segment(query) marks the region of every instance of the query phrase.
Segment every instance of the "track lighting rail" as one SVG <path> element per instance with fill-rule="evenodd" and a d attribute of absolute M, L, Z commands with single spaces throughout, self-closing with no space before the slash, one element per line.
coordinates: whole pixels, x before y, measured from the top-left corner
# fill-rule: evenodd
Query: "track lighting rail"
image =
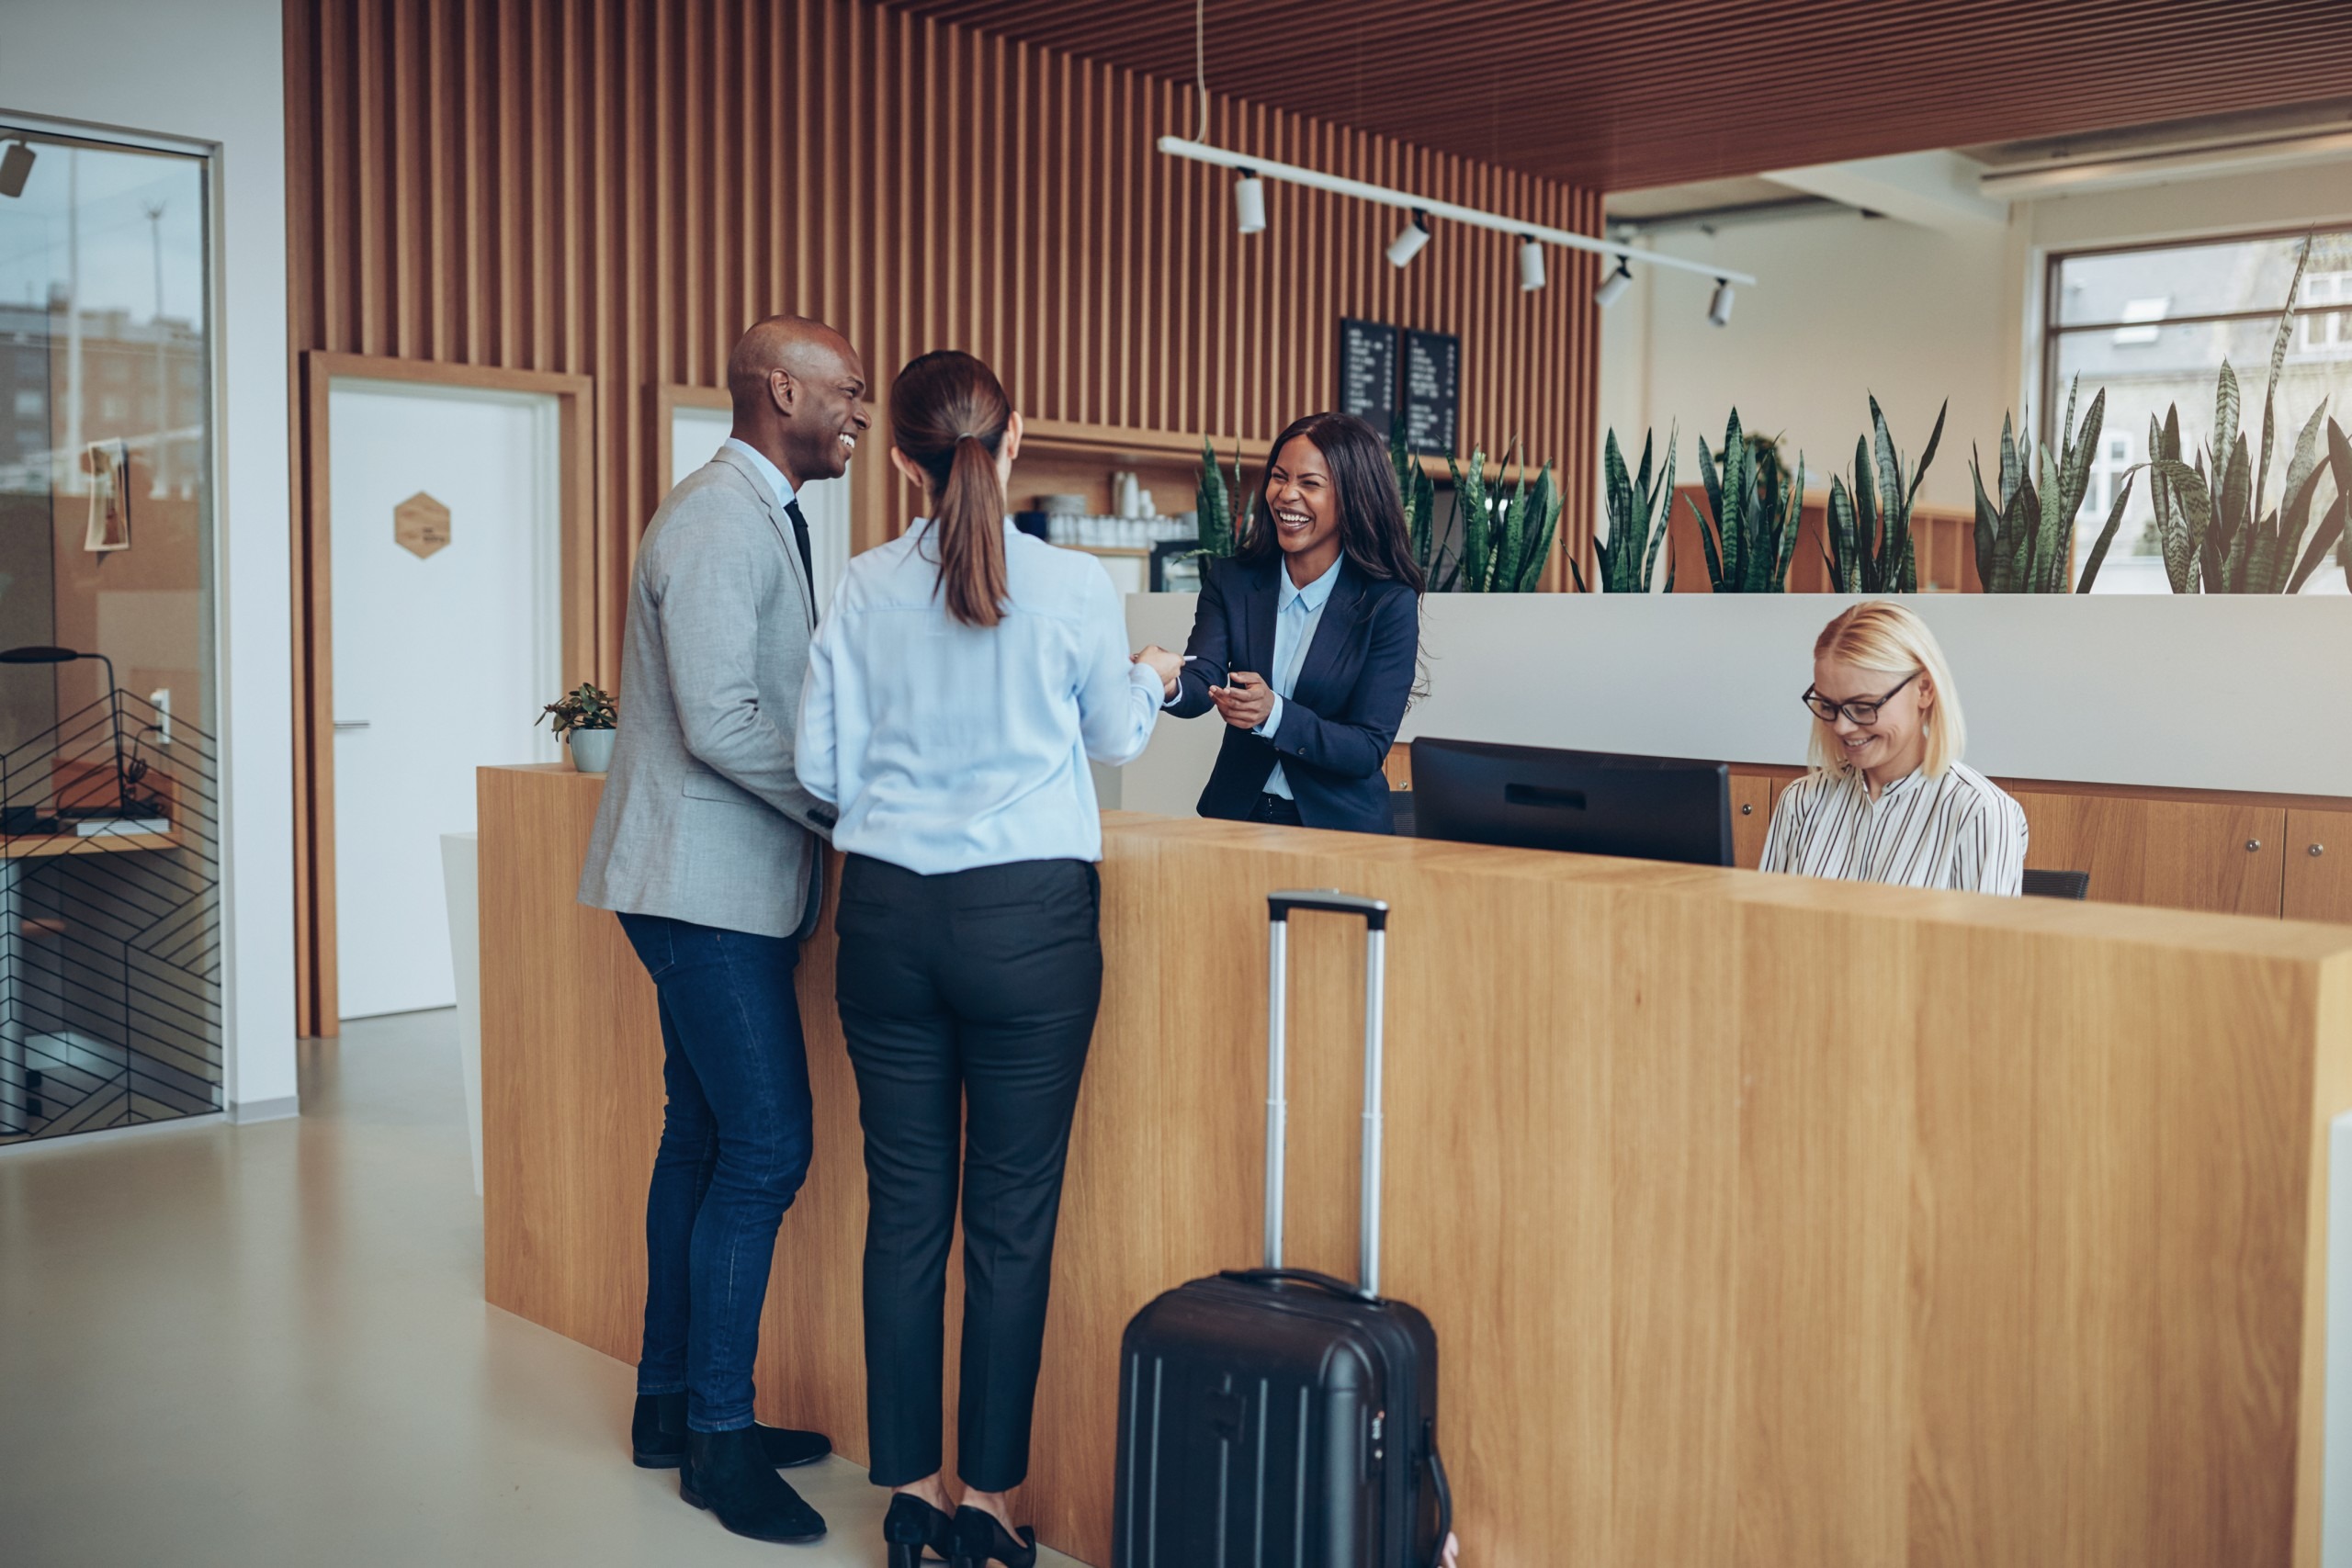
<path fill-rule="evenodd" d="M 1333 193 L 1471 226 L 1644 265 L 1691 273 L 1724 283 L 1756 285 L 1757 278 L 1743 272 L 1634 247 L 1589 236 L 1396 191 L 1389 188 L 1228 151 L 1199 141 L 1165 135 L 1156 144 L 1162 153 Z"/>

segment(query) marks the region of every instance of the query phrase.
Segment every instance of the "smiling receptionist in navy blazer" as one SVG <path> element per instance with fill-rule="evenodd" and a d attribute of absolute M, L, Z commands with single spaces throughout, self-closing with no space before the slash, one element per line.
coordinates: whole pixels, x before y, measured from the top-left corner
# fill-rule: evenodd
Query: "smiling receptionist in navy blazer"
<path fill-rule="evenodd" d="M 1227 726 L 1216 766 L 1197 806 L 1202 816 L 1378 833 L 1393 830 L 1384 762 L 1416 683 L 1422 575 L 1413 558 L 1387 446 L 1362 420 L 1329 412 L 1296 421 L 1275 441 L 1262 488 L 1232 558 L 1210 563 L 1181 672 L 1167 689 L 1166 710 L 1186 719 L 1216 711 Z"/>

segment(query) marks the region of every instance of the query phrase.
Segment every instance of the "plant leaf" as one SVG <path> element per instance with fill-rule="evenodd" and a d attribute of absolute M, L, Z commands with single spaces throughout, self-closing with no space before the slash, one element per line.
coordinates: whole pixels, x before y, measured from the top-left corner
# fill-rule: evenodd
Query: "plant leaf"
<path fill-rule="evenodd" d="M 2336 544 L 2344 533 L 2346 518 L 2347 496 L 2340 491 L 2322 520 L 2319 529 L 2289 582 L 2285 592 L 2290 594 L 2299 592 L 2324 558 L 2329 549 Z"/>
<path fill-rule="evenodd" d="M 1645 504 L 1644 528 L 1647 537 L 1637 592 L 1650 592 L 1657 581 L 1656 566 L 1661 546 L 1670 532 L 1670 525 L 1679 428 L 1671 425 L 1655 503 Z"/>
<path fill-rule="evenodd" d="M 1724 505 L 1718 517 L 1725 583 L 1735 591 L 1744 591 L 1748 569 L 1757 486 L 1752 457 L 1736 408 L 1730 412 L 1724 439 L 1723 489 Z"/>
<path fill-rule="evenodd" d="M 1830 585 L 1834 592 L 1853 592 L 1860 591 L 1860 564 L 1856 553 L 1856 525 L 1853 502 L 1841 478 L 1833 477 L 1827 506 L 1826 531 L 1830 547 L 1825 554 L 1830 568 Z"/>
<path fill-rule="evenodd" d="M 2123 518 L 2133 480 L 2141 466 L 2136 465 L 2121 475 L 2109 515 L 2086 559 L 2075 590 L 2079 594 L 2089 592 Z"/>
<path fill-rule="evenodd" d="M 2078 515 L 2088 489 L 2090 470 L 2103 427 L 2105 394 L 2104 389 L 2098 392 L 2084 415 L 2083 423 L 2076 440 L 2061 453 L 2062 484 L 2061 509 L 2072 526 Z"/>
<path fill-rule="evenodd" d="M 2240 389 L 2233 368 L 2225 357 L 2220 369 L 2217 386 L 2216 412 L 2212 450 L 2222 453 L 2229 451 L 2238 439 L 2241 407 Z M 2166 456 L 2177 458 L 2177 452 L 2168 452 Z"/>
<path fill-rule="evenodd" d="M 2203 476 L 2177 458 L 2160 457 L 2151 462 L 2152 491 L 2156 499 L 2160 543 L 2173 591 L 2183 593 L 2199 592 L 2194 569 L 2203 548 L 2211 520 L 2211 502 Z"/>
<path fill-rule="evenodd" d="M 2000 452 L 2000 486 L 1998 498 L 2001 511 L 2006 516 L 2009 503 L 2024 476 L 2008 415 L 2005 413 Z"/>
<path fill-rule="evenodd" d="M 2283 479 L 2284 493 L 2289 497 L 2295 495 L 2306 477 L 2320 466 L 2320 445 L 2328 400 L 2324 396 L 2297 437 Z"/>
<path fill-rule="evenodd" d="M 2250 510 L 2258 511 L 2272 454 L 2275 407 L 2278 382 L 2282 372 L 2301 282 L 2312 250 L 2312 238 L 2308 233 L 2299 251 L 2296 267 L 2289 288 L 2286 304 L 2278 319 L 2270 356 L 2265 397 L 2258 469 L 2254 491 L 2250 500 Z"/>
<path fill-rule="evenodd" d="M 1999 540 L 1999 515 L 1983 486 L 1981 459 L 1972 445 L 1971 468 L 1975 504 L 1973 544 L 1980 587 L 1986 592 L 1999 592 L 1995 560 Z"/>

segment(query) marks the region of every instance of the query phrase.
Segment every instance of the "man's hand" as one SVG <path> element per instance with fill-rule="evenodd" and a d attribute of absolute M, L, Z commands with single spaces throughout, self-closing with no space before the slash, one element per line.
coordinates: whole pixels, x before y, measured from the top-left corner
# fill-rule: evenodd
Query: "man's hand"
<path fill-rule="evenodd" d="M 1148 666 L 1163 683 L 1163 702 L 1172 700 L 1177 694 L 1182 661 L 1182 657 L 1157 645 L 1149 645 L 1131 656 L 1132 661 Z"/>
<path fill-rule="evenodd" d="M 1230 672 L 1227 685 L 1209 687 L 1208 694 L 1227 724 L 1244 731 L 1253 730 L 1271 717 L 1276 695 L 1260 675 L 1238 671 Z"/>

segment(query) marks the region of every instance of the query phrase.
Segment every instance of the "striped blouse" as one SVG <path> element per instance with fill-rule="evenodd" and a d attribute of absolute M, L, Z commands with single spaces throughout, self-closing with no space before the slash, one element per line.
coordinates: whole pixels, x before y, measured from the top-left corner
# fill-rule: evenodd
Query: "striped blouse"
<path fill-rule="evenodd" d="M 1811 773 L 1784 788 L 1775 806 L 1761 862 L 1761 870 L 2012 896 L 2020 895 L 2029 829 L 2021 806 L 1981 773 L 1956 761 L 1938 779 L 1916 772 L 1871 799 L 1861 772 Z"/>

